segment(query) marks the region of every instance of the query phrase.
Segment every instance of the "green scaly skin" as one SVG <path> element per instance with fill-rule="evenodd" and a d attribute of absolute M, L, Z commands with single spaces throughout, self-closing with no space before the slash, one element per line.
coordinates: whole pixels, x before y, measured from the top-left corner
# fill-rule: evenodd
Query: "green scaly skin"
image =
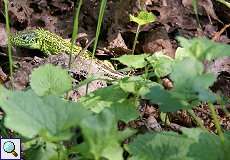
<path fill-rule="evenodd" d="M 61 53 L 65 53 L 69 54 L 72 53 L 75 55 L 79 54 L 82 49 L 81 47 L 74 45 L 71 53 L 71 42 L 67 40 L 66 40 L 59 36 L 53 33 L 43 29 L 39 28 L 39 29 L 30 30 L 26 31 L 22 31 L 10 36 L 10 41 L 13 46 L 23 47 L 25 48 L 36 49 L 40 50 L 46 54 L 47 55 L 52 55 Z M 118 72 L 111 68 L 102 61 L 99 60 L 95 58 L 94 57 L 93 62 L 97 65 L 93 67 L 98 67 L 101 71 L 105 73 L 104 75 L 112 79 L 119 79 L 124 77 L 124 75 L 119 72 Z M 83 60 L 91 60 L 91 54 L 89 51 L 85 51 L 84 53 L 80 55 Z"/>

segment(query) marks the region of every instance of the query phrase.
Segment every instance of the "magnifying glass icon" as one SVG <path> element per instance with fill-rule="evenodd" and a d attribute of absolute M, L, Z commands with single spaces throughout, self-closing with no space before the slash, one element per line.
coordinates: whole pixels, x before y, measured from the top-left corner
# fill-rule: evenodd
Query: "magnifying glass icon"
<path fill-rule="evenodd" d="M 3 146 L 3 150 L 7 153 L 9 153 L 16 157 L 18 156 L 18 155 L 15 150 L 15 146 L 13 142 L 9 141 L 8 141 L 4 143 Z"/>

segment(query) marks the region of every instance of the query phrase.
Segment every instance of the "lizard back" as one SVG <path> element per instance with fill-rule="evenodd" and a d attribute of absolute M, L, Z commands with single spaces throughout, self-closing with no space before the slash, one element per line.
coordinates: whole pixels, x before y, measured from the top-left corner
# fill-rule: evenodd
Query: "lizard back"
<path fill-rule="evenodd" d="M 72 49 L 71 47 L 71 42 L 62 38 L 54 33 L 51 32 L 40 28 L 41 29 L 38 29 L 26 31 L 19 32 L 14 35 L 10 36 L 10 40 L 13 45 L 16 46 L 34 49 L 38 49 L 48 55 L 52 55 L 62 53 L 64 52 L 70 54 L 72 50 L 75 55 L 79 54 L 82 49 L 81 47 L 75 45 L 74 44 Z M 96 68 L 97 68 L 101 71 L 104 72 L 104 75 L 112 79 L 119 79 L 124 77 L 123 73 L 118 72 L 107 65 L 102 61 L 98 59 L 94 58 L 92 59 L 90 51 L 86 51 L 80 55 L 81 59 L 86 60 L 91 60 Z"/>

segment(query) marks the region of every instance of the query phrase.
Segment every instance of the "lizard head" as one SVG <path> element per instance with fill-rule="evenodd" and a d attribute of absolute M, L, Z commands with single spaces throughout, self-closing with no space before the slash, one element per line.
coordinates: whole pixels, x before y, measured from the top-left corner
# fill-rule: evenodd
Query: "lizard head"
<path fill-rule="evenodd" d="M 38 38 L 35 31 L 22 31 L 10 36 L 10 41 L 12 45 L 16 46 L 29 48 L 34 49 L 39 49 L 39 45 Z"/>

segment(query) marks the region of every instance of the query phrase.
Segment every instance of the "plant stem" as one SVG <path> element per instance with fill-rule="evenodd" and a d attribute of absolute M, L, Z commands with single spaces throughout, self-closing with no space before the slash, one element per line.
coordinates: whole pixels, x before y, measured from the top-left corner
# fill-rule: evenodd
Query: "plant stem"
<path fill-rule="evenodd" d="M 188 112 L 196 122 L 198 126 L 202 128 L 203 130 L 207 131 L 207 130 L 203 124 L 202 120 L 196 115 L 192 109 L 190 110 L 188 110 Z"/>
<path fill-rule="evenodd" d="M 214 120 L 214 123 L 217 130 L 219 136 L 222 142 L 224 142 L 224 136 L 220 126 L 219 119 L 218 121 L 216 110 L 215 112 L 215 108 L 212 103 L 210 103 L 209 101 L 208 106 L 211 112 L 213 120 Z"/>
<path fill-rule="evenodd" d="M 10 25 L 9 21 L 8 8 L 8 0 L 4 0 L 5 15 L 6 27 L 6 28 L 8 40 L 7 44 L 8 42 L 8 53 L 9 61 L 10 77 L 11 86 L 13 89 L 13 64 L 12 53 L 12 49 L 11 51 L 12 46 L 10 40 L 9 41 L 10 33 Z"/>
<path fill-rule="evenodd" d="M 106 6 L 107 2 L 107 0 L 101 0 L 101 2 L 99 14 L 97 26 L 96 35 L 94 43 L 92 55 L 91 60 L 91 62 L 88 69 L 88 76 L 92 76 L 90 75 L 92 64 L 93 58 L 94 58 L 97 46 L 100 33 L 102 23 L 103 19 Z M 88 92 L 88 85 L 89 85 L 87 82 L 86 89 L 86 95 Z"/>
<path fill-rule="evenodd" d="M 198 12 L 198 0 L 192 0 L 192 4 L 194 12 L 196 16 L 197 23 L 200 29 L 201 27 L 202 29 L 200 22 Z"/>
<path fill-rule="evenodd" d="M 79 17 L 80 11 L 82 4 L 82 0 L 79 0 L 79 4 L 77 6 L 75 3 L 75 12 L 73 24 L 73 31 L 71 39 L 71 49 L 70 47 L 71 53 L 69 55 L 69 59 L 68 66 L 69 72 L 71 69 L 72 60 L 73 48 L 74 46 L 77 38 L 79 21 Z M 69 92 L 66 92 L 65 98 L 68 99 L 69 99 Z"/>
<path fill-rule="evenodd" d="M 217 103 L 220 104 L 220 105 L 227 117 L 229 117 L 230 116 L 230 112 L 228 111 L 224 105 L 223 99 L 219 96 L 217 96 Z"/>
<path fill-rule="evenodd" d="M 215 0 L 225 5 L 229 8 L 230 8 L 230 3 L 225 1 L 226 0 Z"/>
<path fill-rule="evenodd" d="M 79 17 L 80 11 L 82 4 L 82 0 L 79 0 L 78 8 L 76 4 L 76 6 L 75 11 L 76 9 L 74 18 L 73 31 L 71 41 L 71 54 L 69 56 L 69 70 L 71 69 L 72 53 L 74 44 L 75 44 L 77 38 L 79 22 Z"/>
<path fill-rule="evenodd" d="M 149 66 L 147 66 L 149 65 L 145 66 L 145 73 L 144 74 L 145 80 L 148 80 L 148 78 Z"/>
<path fill-rule="evenodd" d="M 140 25 L 138 25 L 135 37 L 132 49 L 132 53 L 133 55 L 136 47 L 136 46 L 139 34 L 140 30 Z"/>

